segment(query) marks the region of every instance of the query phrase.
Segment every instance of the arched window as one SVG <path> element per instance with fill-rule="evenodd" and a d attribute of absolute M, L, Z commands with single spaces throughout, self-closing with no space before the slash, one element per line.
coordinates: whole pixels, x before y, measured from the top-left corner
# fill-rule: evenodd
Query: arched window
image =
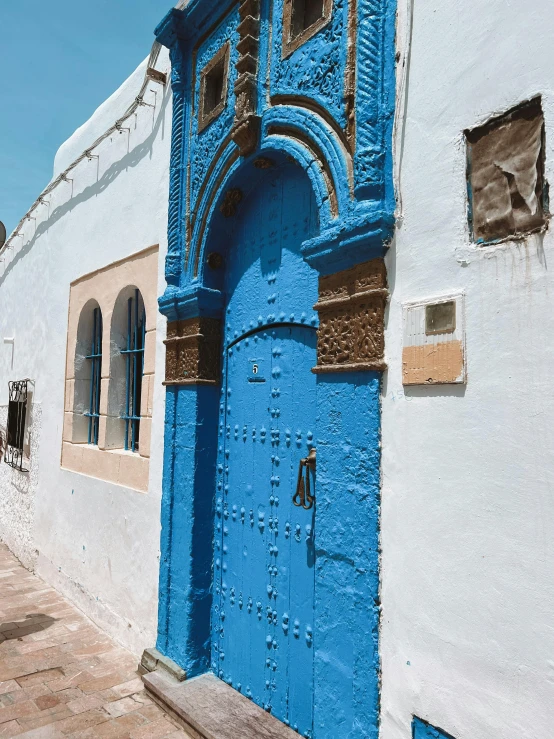
<path fill-rule="evenodd" d="M 75 356 L 75 383 L 73 412 L 74 416 L 72 440 L 76 443 L 87 443 L 91 445 L 98 445 L 100 410 L 102 366 L 102 339 L 103 327 L 101 310 L 96 301 L 91 300 L 85 306 L 80 314 L 77 337 Z"/>
<path fill-rule="evenodd" d="M 139 452 L 143 372 L 146 329 L 146 317 L 143 297 L 136 287 L 128 287 L 120 293 L 113 311 L 111 334 L 111 361 L 107 442 L 107 448 L 121 448 L 134 452 Z"/>

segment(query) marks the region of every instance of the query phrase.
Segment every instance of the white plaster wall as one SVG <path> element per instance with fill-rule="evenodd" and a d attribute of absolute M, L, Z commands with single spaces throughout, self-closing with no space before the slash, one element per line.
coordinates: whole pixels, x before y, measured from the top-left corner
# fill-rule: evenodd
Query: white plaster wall
<path fill-rule="evenodd" d="M 0 268 L 0 405 L 7 404 L 7 380 L 29 377 L 36 382 L 35 403 L 42 411 L 39 449 L 34 450 L 39 472 L 35 495 L 30 491 L 25 503 L 17 499 L 17 490 L 10 486 L 3 469 L 0 475 L 1 514 L 0 535 L 28 565 L 36 561 L 37 573 L 64 593 L 108 632 L 138 655 L 156 640 L 164 406 L 165 394 L 163 389 L 165 320 L 158 314 L 157 327 L 156 371 L 149 490 L 146 494 L 61 469 L 60 464 L 64 403 L 64 382 L 69 291 L 72 280 L 159 243 L 159 295 L 164 290 L 171 116 L 171 88 L 150 84 L 157 92 L 156 109 L 142 107 L 128 125 L 131 130 L 115 134 L 94 152 L 100 158 L 80 164 L 69 176 L 72 182 L 62 185 L 49 197 L 50 205 L 42 207 L 36 221 L 31 220 Z M 60 150 L 56 158 L 55 173 L 61 171 L 122 114 L 138 93 L 146 66 L 145 62 Z M 168 55 L 163 51 L 156 68 L 169 73 Z M 11 346 L 3 344 L 3 337 L 15 337 L 15 352 L 11 368 Z M 154 95 L 146 94 L 145 102 L 154 103 Z"/>
<path fill-rule="evenodd" d="M 414 17 L 404 136 L 399 124 L 396 139 L 397 170 L 403 143 L 401 175 L 402 220 L 387 260 L 392 294 L 386 336 L 388 370 L 383 391 L 382 611 L 382 739 L 408 739 L 412 713 L 460 739 L 548 739 L 554 735 L 554 480 L 554 396 L 551 388 L 554 363 L 554 238 L 552 233 L 494 247 L 472 247 L 468 232 L 463 131 L 539 93 L 543 96 L 547 130 L 547 179 L 554 185 L 554 14 L 549 0 L 526 3 L 497 0 L 424 0 L 413 4 Z M 466 293 L 468 386 L 403 388 L 401 374 L 401 303 L 461 289 Z M 408 9 L 400 2 L 400 39 L 405 38 Z"/>
<path fill-rule="evenodd" d="M 26 472 L 22 472 L 0 462 L 0 538 L 27 568 L 33 569 L 36 563 L 37 551 L 34 546 L 33 531 L 35 504 L 39 478 L 39 456 L 42 408 L 40 403 L 31 403 L 28 422 L 30 451 L 30 459 L 25 461 Z M 3 404 L 0 408 L 0 428 L 7 429 L 8 406 Z"/>

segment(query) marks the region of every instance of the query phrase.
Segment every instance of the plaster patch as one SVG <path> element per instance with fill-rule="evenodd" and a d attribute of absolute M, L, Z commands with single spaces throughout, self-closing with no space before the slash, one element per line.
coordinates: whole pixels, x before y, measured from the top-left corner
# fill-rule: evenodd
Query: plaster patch
<path fill-rule="evenodd" d="M 464 295 L 458 294 L 429 299 L 418 303 L 405 304 L 404 309 L 404 343 L 402 355 L 402 380 L 404 385 L 420 385 L 462 383 L 466 382 L 464 306 Z"/>
<path fill-rule="evenodd" d="M 420 346 L 404 347 L 402 361 L 403 369 L 403 385 L 409 385 L 451 383 L 455 382 L 463 374 L 464 364 L 463 346 L 461 341 L 454 341 Z"/>
<path fill-rule="evenodd" d="M 541 228 L 545 225 L 546 209 L 544 170 L 545 144 L 544 119 L 540 98 L 536 98 L 481 126 L 466 132 L 468 147 L 468 182 L 471 208 L 470 217 L 474 238 L 478 243 L 489 242 L 512 237 Z"/>

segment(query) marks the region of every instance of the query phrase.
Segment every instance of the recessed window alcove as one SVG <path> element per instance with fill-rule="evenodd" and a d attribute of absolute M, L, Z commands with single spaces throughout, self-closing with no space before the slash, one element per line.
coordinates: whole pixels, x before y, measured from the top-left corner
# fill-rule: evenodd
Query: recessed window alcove
<path fill-rule="evenodd" d="M 331 0 L 285 0 L 283 22 L 283 57 L 288 56 L 318 32 L 327 24 L 331 17 L 333 4 Z"/>

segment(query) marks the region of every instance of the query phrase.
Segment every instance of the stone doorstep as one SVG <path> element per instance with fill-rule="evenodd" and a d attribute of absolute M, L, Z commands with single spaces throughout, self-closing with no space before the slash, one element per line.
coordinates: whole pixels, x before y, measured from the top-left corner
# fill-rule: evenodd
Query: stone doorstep
<path fill-rule="evenodd" d="M 195 739 L 298 739 L 298 734 L 229 686 L 210 673 L 180 683 L 162 672 L 155 671 L 144 675 L 143 680 L 148 695 L 185 729 Z"/>
<path fill-rule="evenodd" d="M 168 673 L 170 677 L 175 679 L 179 682 L 186 680 L 186 672 L 173 661 L 159 652 L 156 648 L 150 648 L 144 650 L 138 669 L 138 672 L 141 676 L 147 673 L 162 670 Z"/>

